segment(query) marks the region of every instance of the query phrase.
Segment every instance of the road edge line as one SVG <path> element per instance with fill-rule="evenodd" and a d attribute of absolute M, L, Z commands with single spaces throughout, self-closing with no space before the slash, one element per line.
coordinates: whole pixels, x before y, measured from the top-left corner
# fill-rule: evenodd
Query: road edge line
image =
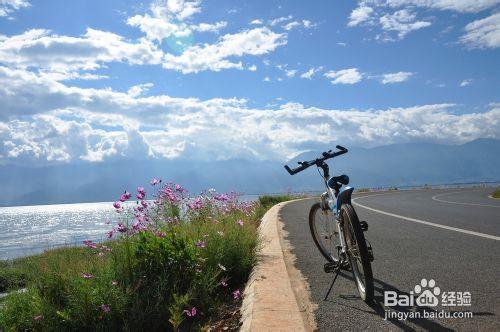
<path fill-rule="evenodd" d="M 298 200 L 294 200 L 277 204 L 266 212 L 258 229 L 262 247 L 258 255 L 259 260 L 252 272 L 244 290 L 241 311 L 241 331 L 312 331 L 313 329 L 304 317 L 305 311 L 299 304 L 302 299 L 298 300 L 294 290 L 297 280 L 292 281 L 290 274 L 290 268 L 287 264 L 280 234 L 280 212 L 283 207 Z"/>

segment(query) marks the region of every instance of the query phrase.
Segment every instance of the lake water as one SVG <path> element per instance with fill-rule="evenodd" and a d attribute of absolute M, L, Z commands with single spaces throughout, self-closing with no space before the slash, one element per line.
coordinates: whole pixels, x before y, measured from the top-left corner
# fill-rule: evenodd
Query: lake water
<path fill-rule="evenodd" d="M 88 203 L 8 207 L 0 207 L 0 259 L 12 258 L 39 253 L 48 248 L 65 245 L 81 245 L 83 240 L 90 239 L 95 241 L 104 239 L 108 230 L 113 227 L 106 222 L 115 220 L 117 216 L 111 203 Z"/>
<path fill-rule="evenodd" d="M 86 203 L 30 206 L 6 207 L 0 207 L 0 259 L 5 259 L 37 254 L 46 249 L 66 245 L 82 245 L 82 241 L 86 240 L 101 241 L 106 239 L 106 232 L 112 228 L 112 224 L 116 222 L 118 216 L 110 201 L 101 203 Z M 248 195 L 240 198 L 245 201 L 254 200 L 259 196 L 253 195 Z"/>

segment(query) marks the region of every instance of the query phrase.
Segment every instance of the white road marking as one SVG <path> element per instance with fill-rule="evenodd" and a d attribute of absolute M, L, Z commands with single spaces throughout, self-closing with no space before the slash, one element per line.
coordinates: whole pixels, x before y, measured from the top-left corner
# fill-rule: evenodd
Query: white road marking
<path fill-rule="evenodd" d="M 488 234 L 467 230 L 449 226 L 443 225 L 422 220 L 408 217 L 388 212 L 372 208 L 361 204 L 355 201 L 359 199 L 365 197 L 376 196 L 374 195 L 368 195 L 359 197 L 352 199 L 353 204 L 371 211 L 397 218 L 417 223 L 435 227 L 445 229 L 462 233 L 481 237 L 485 238 L 499 241 L 500 237 Z M 376 194 L 378 195 L 382 195 L 384 194 Z"/>
<path fill-rule="evenodd" d="M 432 196 L 432 200 L 440 202 L 454 204 L 461 205 L 480 206 L 489 207 L 500 208 L 500 205 L 496 205 L 484 204 L 474 203 L 458 202 L 450 201 L 439 199 L 436 197 L 441 197 L 443 196 L 456 194 L 465 192 L 463 191 L 458 191 L 460 192 L 443 193 Z"/>

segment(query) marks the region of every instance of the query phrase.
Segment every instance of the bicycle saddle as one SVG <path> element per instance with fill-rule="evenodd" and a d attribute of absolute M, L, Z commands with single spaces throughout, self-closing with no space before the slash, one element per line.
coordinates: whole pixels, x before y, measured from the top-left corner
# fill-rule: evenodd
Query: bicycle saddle
<path fill-rule="evenodd" d="M 343 175 L 331 177 L 328 181 L 328 186 L 332 188 L 336 187 L 335 186 L 334 184 L 337 183 L 344 184 L 342 185 L 347 185 L 349 182 L 349 178 L 347 175 L 343 174 Z"/>

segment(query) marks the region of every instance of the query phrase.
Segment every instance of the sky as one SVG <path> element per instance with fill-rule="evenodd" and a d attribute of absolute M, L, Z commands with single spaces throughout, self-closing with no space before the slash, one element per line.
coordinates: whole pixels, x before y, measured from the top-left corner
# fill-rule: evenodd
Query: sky
<path fill-rule="evenodd" d="M 284 161 L 297 154 L 326 144 L 364 147 L 413 142 L 460 144 L 479 138 L 500 138 L 500 0 L 379 0 L 347 1 L 274 1 L 174 0 L 136 1 L 114 0 L 101 1 L 81 0 L 0 0 L 0 164 L 40 166 L 75 163 L 101 163 L 119 160 L 166 159 L 221 160 L 235 158 Z"/>

